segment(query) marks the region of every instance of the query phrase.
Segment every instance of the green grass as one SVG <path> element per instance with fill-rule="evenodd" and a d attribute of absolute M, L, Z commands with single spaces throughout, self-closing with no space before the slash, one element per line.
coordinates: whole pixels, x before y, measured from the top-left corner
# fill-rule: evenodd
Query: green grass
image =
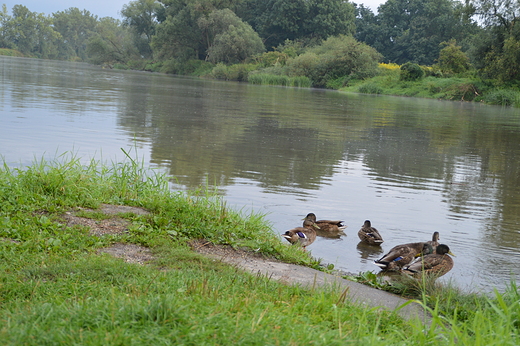
<path fill-rule="evenodd" d="M 456 101 L 469 101 L 482 102 L 487 104 L 520 107 L 520 91 L 513 89 L 498 89 L 490 84 L 474 78 L 462 77 L 456 77 L 442 78 L 430 76 L 417 81 L 404 81 L 400 80 L 399 75 L 400 69 L 395 69 L 391 70 L 381 69 L 381 74 L 372 78 L 365 80 L 353 80 L 349 81 L 349 85 L 339 89 L 343 91 L 363 93 L 428 98 L 449 100 Z"/>
<path fill-rule="evenodd" d="M 0 48 L 0 55 L 9 56 L 20 57 L 24 57 L 24 54 L 23 54 L 17 50 L 5 48 Z"/>
<path fill-rule="evenodd" d="M 279 75 L 263 73 L 255 73 L 253 74 L 249 74 L 248 78 L 248 82 L 252 84 L 269 85 L 275 85 L 297 87 L 311 87 L 311 82 L 309 78 L 304 76 L 294 77 L 290 77 L 286 75 Z"/>
<path fill-rule="evenodd" d="M 186 193 L 169 191 L 166 176 L 146 169 L 129 155 L 126 162 L 109 164 L 93 161 L 84 165 L 74 155 L 64 155 L 51 162 L 41 160 L 26 168 L 10 168 L 5 165 L 0 169 L 0 337 L 3 345 L 243 345 L 456 345 L 513 345 L 519 343 L 520 297 L 514 283 L 507 292 L 490 297 L 462 294 L 454 289 L 431 285 L 436 289 L 419 288 L 415 297 L 433 314 L 432 326 L 425 326 L 419 321 L 405 321 L 392 313 L 354 304 L 347 299 L 348 293 L 336 287 L 312 289 L 284 285 L 263 276 L 249 274 L 194 253 L 187 244 L 190 239 L 204 238 L 216 243 L 247 247 L 289 262 L 315 266 L 318 262 L 298 248 L 284 244 L 259 213 L 244 215 L 227 207 L 222 199 L 207 189 Z M 90 236 L 84 227 L 66 227 L 60 215 L 76 207 L 95 208 L 102 203 L 123 204 L 147 208 L 151 215 L 124 216 L 133 223 L 127 234 L 107 237 Z M 156 259 L 148 265 L 129 264 L 96 251 L 114 242 L 133 243 L 150 247 Z M 96 212 L 84 212 L 83 217 L 104 218 Z"/>

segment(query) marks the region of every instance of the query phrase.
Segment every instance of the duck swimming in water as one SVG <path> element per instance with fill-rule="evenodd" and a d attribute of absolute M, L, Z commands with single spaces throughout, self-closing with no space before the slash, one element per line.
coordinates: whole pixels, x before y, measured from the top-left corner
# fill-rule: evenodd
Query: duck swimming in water
<path fill-rule="evenodd" d="M 377 229 L 371 226 L 371 222 L 369 220 L 365 220 L 364 224 L 358 232 L 358 237 L 359 237 L 361 241 L 371 245 L 379 245 L 383 243 L 384 241 Z"/>
<path fill-rule="evenodd" d="M 304 248 L 304 250 L 315 241 L 317 235 L 316 233 L 316 229 L 319 228 L 315 222 L 310 218 L 306 218 L 303 223 L 303 227 L 297 227 L 286 231 L 282 236 L 283 237 L 292 244 L 298 244 Z"/>

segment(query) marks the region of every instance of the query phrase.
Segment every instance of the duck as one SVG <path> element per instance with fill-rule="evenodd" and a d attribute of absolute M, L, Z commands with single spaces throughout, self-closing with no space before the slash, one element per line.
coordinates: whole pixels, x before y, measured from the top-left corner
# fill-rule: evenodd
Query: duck
<path fill-rule="evenodd" d="M 431 274 L 439 277 L 449 272 L 454 266 L 454 262 L 451 256 L 455 256 L 450 250 L 449 246 L 444 244 L 439 244 L 436 249 L 436 253 L 432 254 L 425 255 L 425 256 L 404 267 L 402 271 L 407 274 L 414 276 L 420 276 L 423 274 Z"/>
<path fill-rule="evenodd" d="M 379 245 L 383 243 L 384 241 L 383 239 L 376 228 L 372 227 L 371 224 L 370 220 L 365 220 L 364 224 L 358 232 L 358 236 L 362 242 L 367 243 L 371 245 Z"/>
<path fill-rule="evenodd" d="M 304 250 L 306 250 L 306 247 L 312 244 L 316 239 L 317 234 L 315 230 L 319 228 L 317 225 L 312 219 L 306 218 L 303 223 L 303 227 L 296 227 L 292 229 L 286 231 L 282 236 L 284 238 L 293 245 L 297 244 L 303 247 Z"/>
<path fill-rule="evenodd" d="M 425 242 L 417 242 L 415 243 L 411 243 L 403 244 L 395 246 L 386 254 L 381 258 L 374 261 L 374 264 L 386 270 L 399 270 L 411 263 L 413 259 L 420 256 L 433 253 L 433 248 L 429 243 Z"/>
<path fill-rule="evenodd" d="M 432 240 L 427 242 L 428 243 L 431 245 L 434 251 L 434 254 L 436 249 L 439 244 L 440 237 L 439 232 L 435 231 L 432 236 Z"/>
<path fill-rule="evenodd" d="M 316 216 L 314 213 L 310 213 L 304 218 L 311 220 L 318 226 L 320 231 L 325 232 L 341 232 L 345 229 L 348 227 L 342 223 L 345 221 L 339 220 L 316 220 Z"/>

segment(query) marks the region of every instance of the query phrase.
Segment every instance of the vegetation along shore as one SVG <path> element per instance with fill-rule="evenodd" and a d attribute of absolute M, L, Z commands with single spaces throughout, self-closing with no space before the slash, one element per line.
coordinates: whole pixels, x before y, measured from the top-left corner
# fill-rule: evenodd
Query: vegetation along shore
<path fill-rule="evenodd" d="M 87 10 L 73 7 L 47 15 L 34 12 L 22 5 L 14 5 L 10 12 L 4 4 L 0 15 L 0 54 L 50 59 L 88 62 L 109 68 L 132 69 L 248 82 L 258 84 L 327 88 L 360 93 L 412 96 L 520 107 L 520 35 L 515 14 L 520 8 L 518 3 L 497 3 L 490 0 L 471 0 L 464 2 L 449 0 L 389 0 L 379 6 L 376 13 L 360 4 L 339 0 L 304 1 L 272 0 L 215 1 L 211 0 L 134 0 L 121 7 L 121 20 L 108 17 L 99 18 Z"/>
<path fill-rule="evenodd" d="M 330 345 L 343 344 L 384 345 L 518 344 L 520 305 L 519 293 L 513 281 L 507 291 L 489 296 L 459 292 L 456 288 L 419 280 L 404 282 L 400 292 L 424 307 L 432 317 L 429 326 L 417 319 L 402 319 L 395 312 L 368 307 L 350 300 L 348 291 L 332 285 L 318 288 L 288 285 L 264 275 L 255 275 L 200 254 L 193 250 L 193 244 L 213 244 L 238 249 L 250 255 L 327 270 L 308 252 L 282 241 L 277 231 L 258 214 L 243 215 L 227 206 L 220 196 L 203 189 L 188 193 L 169 190 L 167 176 L 146 169 L 134 159 L 109 165 L 93 160 L 84 165 L 78 157 L 64 155 L 52 161 L 39 160 L 28 167 L 12 168 L 4 164 L 0 170 L 0 242 L 2 261 L 0 293 L 0 338 L 5 345 L 80 344 L 85 345 L 236 344 L 307 344 Z M 361 273 L 349 279 L 385 287 L 372 273 Z"/>

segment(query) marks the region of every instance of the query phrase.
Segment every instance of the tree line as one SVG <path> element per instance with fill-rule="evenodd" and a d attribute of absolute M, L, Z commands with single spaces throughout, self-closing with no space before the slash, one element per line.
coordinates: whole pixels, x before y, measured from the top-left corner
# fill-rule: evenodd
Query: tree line
<path fill-rule="evenodd" d="M 520 8 L 518 2 L 510 0 L 467 0 L 463 2 L 451 0 L 388 0 L 379 6 L 377 14 L 362 5 L 342 0 L 134 0 L 123 6 L 121 10 L 122 20 L 107 17 L 99 18 L 88 11 L 72 7 L 49 15 L 33 12 L 23 5 L 14 5 L 10 14 L 4 4 L 0 13 L 0 48 L 15 49 L 27 56 L 114 65 L 179 73 L 189 73 L 219 65 L 243 64 L 242 70 L 264 68 L 268 73 L 302 75 L 310 78 L 314 86 L 329 87 L 339 78 L 364 78 L 375 73 L 377 62 L 428 65 L 443 63 L 445 73 L 463 73 L 471 70 L 480 77 L 515 86 L 520 81 L 520 27 L 516 24 Z"/>

